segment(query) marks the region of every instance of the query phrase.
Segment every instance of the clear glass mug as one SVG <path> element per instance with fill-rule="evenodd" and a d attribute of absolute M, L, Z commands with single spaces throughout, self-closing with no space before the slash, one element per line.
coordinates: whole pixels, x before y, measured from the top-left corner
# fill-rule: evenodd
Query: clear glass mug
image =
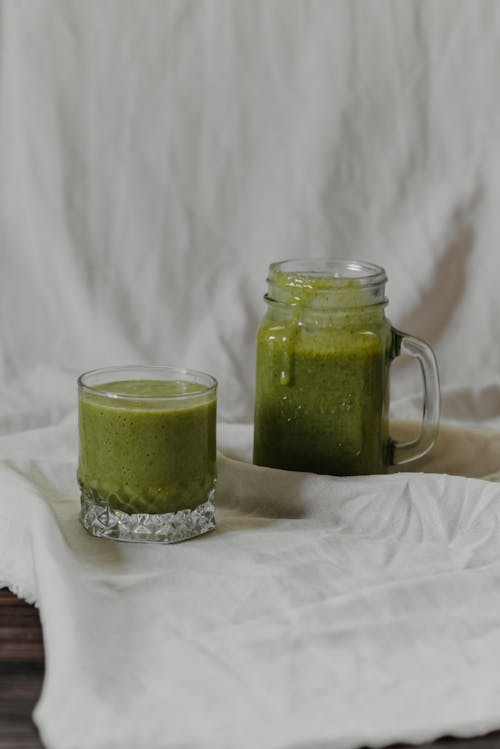
<path fill-rule="evenodd" d="M 385 293 L 386 274 L 383 268 L 369 263 L 345 260 L 291 260 L 271 264 L 268 277 L 267 312 L 257 334 L 257 360 L 254 431 L 254 463 L 270 467 L 335 475 L 359 475 L 386 472 L 389 466 L 407 463 L 420 457 L 431 449 L 437 436 L 440 402 L 438 369 L 432 349 L 424 341 L 395 329 L 385 315 L 386 300 Z M 392 440 L 389 434 L 389 373 L 392 360 L 399 355 L 408 355 L 417 359 L 422 369 L 424 398 L 422 425 L 418 439 L 403 443 Z"/>
<path fill-rule="evenodd" d="M 78 480 L 81 491 L 81 521 L 90 534 L 114 540 L 171 543 L 200 535 L 215 528 L 216 438 L 216 401 L 217 381 L 209 375 L 192 370 L 143 366 L 99 369 L 83 374 L 78 381 L 79 423 L 79 449 Z"/>

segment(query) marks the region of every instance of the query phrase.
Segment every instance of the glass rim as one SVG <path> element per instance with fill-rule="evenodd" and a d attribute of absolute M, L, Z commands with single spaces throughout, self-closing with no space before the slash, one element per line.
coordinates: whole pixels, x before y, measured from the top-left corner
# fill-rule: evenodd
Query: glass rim
<path fill-rule="evenodd" d="M 272 282 L 275 273 L 294 274 L 307 277 L 326 276 L 334 282 L 354 278 L 359 281 L 365 286 L 379 284 L 387 281 L 387 274 L 383 267 L 370 262 L 343 258 L 298 258 L 272 262 L 269 266 L 270 278 Z M 352 271 L 352 275 L 338 275 L 341 269 Z"/>
<path fill-rule="evenodd" d="M 81 374 L 77 379 L 78 389 L 100 397 L 123 401 L 146 402 L 169 402 L 177 400 L 184 400 L 206 396 L 211 393 L 216 393 L 218 385 L 217 379 L 204 371 L 187 368 L 180 368 L 164 365 L 120 365 L 91 369 Z M 97 383 L 90 385 L 84 381 L 92 376 L 118 374 L 127 372 L 143 372 L 146 376 L 148 372 L 175 374 L 181 377 L 187 377 L 191 383 L 200 385 L 200 388 L 189 392 L 173 395 L 144 395 L 105 390 L 96 387 Z M 158 381 L 161 377 L 146 377 L 140 378 L 136 376 L 122 381 L 128 381 L 140 379 Z M 206 383 L 198 382 L 195 378 L 206 379 Z"/>

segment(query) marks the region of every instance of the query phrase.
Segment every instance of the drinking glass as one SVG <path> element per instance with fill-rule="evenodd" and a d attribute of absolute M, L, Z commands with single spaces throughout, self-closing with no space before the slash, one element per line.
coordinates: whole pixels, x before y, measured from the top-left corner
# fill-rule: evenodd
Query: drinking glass
<path fill-rule="evenodd" d="M 437 435 L 440 399 L 438 369 L 433 351 L 427 343 L 394 327 L 384 314 L 387 301 L 385 294 L 386 273 L 383 268 L 369 263 L 346 260 L 292 260 L 271 264 L 268 277 L 267 312 L 257 334 L 257 360 L 254 441 L 254 462 L 262 466 L 335 475 L 354 475 L 386 472 L 389 466 L 410 462 L 430 451 Z M 399 355 L 413 356 L 420 364 L 423 377 L 423 410 L 421 430 L 417 439 L 403 443 L 395 441 L 389 436 L 389 375 L 391 362 Z"/>
<path fill-rule="evenodd" d="M 205 533 L 215 527 L 216 439 L 216 402 L 217 382 L 211 375 L 191 370 L 168 367 L 124 366 L 94 370 L 81 375 L 78 382 L 79 422 L 79 451 L 78 480 L 81 491 L 81 522 L 92 535 L 118 540 L 168 543 L 180 541 Z"/>

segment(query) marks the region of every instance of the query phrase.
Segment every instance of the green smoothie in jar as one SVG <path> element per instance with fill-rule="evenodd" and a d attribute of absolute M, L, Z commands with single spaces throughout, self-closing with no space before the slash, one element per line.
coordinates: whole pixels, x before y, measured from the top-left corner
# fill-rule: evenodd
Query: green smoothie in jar
<path fill-rule="evenodd" d="M 254 437 L 254 463 L 269 467 L 343 476 L 385 472 L 394 459 L 395 443 L 390 440 L 388 430 L 389 370 L 391 360 L 398 352 L 402 340 L 411 340 L 422 356 L 421 347 L 429 348 L 422 342 L 393 330 L 384 312 L 387 301 L 384 295 L 386 276 L 383 269 L 370 264 L 345 261 L 304 261 L 275 263 L 271 265 L 268 279 L 269 289 L 265 297 L 268 311 L 258 331 Z"/>

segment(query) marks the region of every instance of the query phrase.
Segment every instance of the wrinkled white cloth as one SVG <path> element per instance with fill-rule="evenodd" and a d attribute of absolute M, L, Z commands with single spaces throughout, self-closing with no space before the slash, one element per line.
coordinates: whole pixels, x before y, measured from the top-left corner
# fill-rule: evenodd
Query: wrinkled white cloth
<path fill-rule="evenodd" d="M 476 735 L 500 726 L 500 484 L 451 474 L 459 468 L 472 476 L 491 475 L 500 470 L 500 433 L 443 427 L 434 455 L 419 466 L 439 473 L 402 473 L 377 477 L 337 478 L 259 468 L 246 462 L 251 450 L 251 426 L 221 425 L 216 532 L 172 546 L 115 543 L 90 537 L 78 522 L 78 493 L 75 481 L 76 417 L 74 412 L 57 426 L 0 439 L 0 581 L 40 607 L 47 658 L 46 680 L 34 717 L 48 749 L 161 749 L 182 747 L 210 749 L 319 749 L 429 740 L 445 734 Z"/>
<path fill-rule="evenodd" d="M 289 0 L 285 2 L 218 0 L 85 0 L 0 0 L 0 582 L 40 607 L 46 650 L 47 675 L 35 718 L 47 749 L 332 749 L 430 739 L 446 733 L 471 736 L 500 726 L 500 488 L 493 480 L 500 477 L 500 296 L 498 292 L 500 175 L 498 67 L 500 4 L 490 0 L 408 0 Z M 379 262 L 388 272 L 389 317 L 397 327 L 428 340 L 437 353 L 443 388 L 443 427 L 437 449 L 408 473 L 348 480 L 272 471 L 249 465 L 256 340 L 268 263 L 289 257 L 343 257 Z M 77 521 L 75 378 L 86 369 L 119 364 L 162 364 L 207 370 L 219 379 L 219 473 L 216 532 L 172 547 L 117 544 L 89 537 Z M 394 417 L 415 419 L 419 411 L 419 368 L 397 362 L 392 387 Z"/>

